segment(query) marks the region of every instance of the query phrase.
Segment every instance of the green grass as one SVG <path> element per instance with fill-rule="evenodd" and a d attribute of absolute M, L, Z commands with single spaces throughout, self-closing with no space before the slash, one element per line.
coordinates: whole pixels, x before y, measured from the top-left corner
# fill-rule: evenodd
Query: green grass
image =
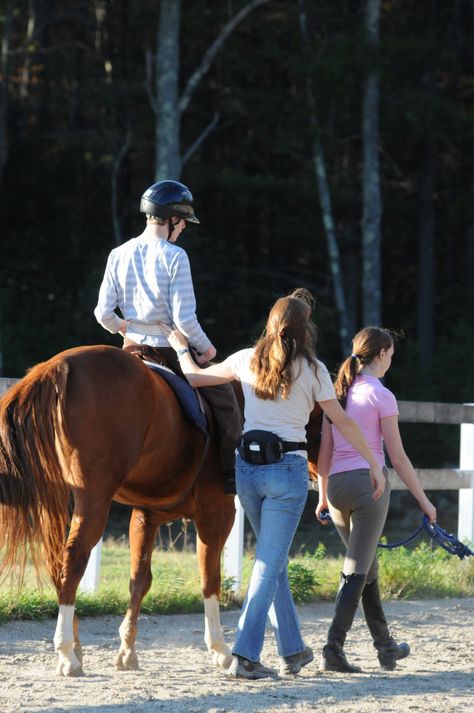
<path fill-rule="evenodd" d="M 381 592 L 384 598 L 474 597 L 474 557 L 462 561 L 439 548 L 423 543 L 414 549 L 399 548 L 379 551 Z M 196 554 L 192 552 L 157 551 L 152 558 L 153 585 L 142 606 L 142 612 L 167 614 L 197 612 L 203 609 Z M 128 546 L 109 540 L 103 544 L 99 590 L 92 595 L 78 593 L 77 608 L 79 616 L 95 616 L 105 614 L 124 615 L 128 601 L 129 553 Z M 319 545 L 315 551 L 291 559 L 289 567 L 290 584 L 296 603 L 333 600 L 337 589 L 343 557 L 327 557 L 324 546 Z M 0 621 L 52 617 L 57 615 L 57 604 L 54 589 L 48 585 L 38 588 L 32 569 L 28 567 L 21 591 L 6 581 L 0 587 Z M 252 554 L 244 556 L 242 593 L 233 594 L 230 579 L 224 578 L 221 601 L 223 607 L 233 608 L 239 606 L 250 576 L 253 562 Z"/>

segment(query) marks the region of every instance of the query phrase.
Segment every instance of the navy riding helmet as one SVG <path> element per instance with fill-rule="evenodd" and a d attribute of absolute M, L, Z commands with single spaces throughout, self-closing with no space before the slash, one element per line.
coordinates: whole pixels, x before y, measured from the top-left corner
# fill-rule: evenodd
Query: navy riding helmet
<path fill-rule="evenodd" d="M 141 197 L 140 208 L 140 212 L 150 215 L 165 219 L 173 216 L 177 216 L 184 219 L 190 223 L 200 223 L 194 212 L 193 205 L 193 197 L 190 190 L 183 184 L 174 180 L 161 180 L 148 188 Z"/>

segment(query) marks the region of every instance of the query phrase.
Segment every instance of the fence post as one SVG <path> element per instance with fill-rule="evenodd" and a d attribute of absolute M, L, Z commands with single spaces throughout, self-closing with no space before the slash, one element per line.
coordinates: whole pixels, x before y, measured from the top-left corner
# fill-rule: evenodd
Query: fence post
<path fill-rule="evenodd" d="M 474 475 L 471 473 L 471 488 L 463 488 L 459 490 L 458 540 L 467 540 L 474 543 Z M 474 424 L 468 423 L 461 424 L 460 455 L 460 470 L 474 470 Z"/>
<path fill-rule="evenodd" d="M 235 501 L 236 513 L 233 527 L 229 535 L 224 548 L 224 576 L 233 578 L 231 590 L 236 591 L 240 589 L 242 584 L 242 570 L 243 550 L 244 528 L 244 511 L 237 495 Z"/>
<path fill-rule="evenodd" d="M 91 551 L 88 563 L 82 579 L 79 585 L 80 590 L 86 593 L 93 593 L 97 589 L 99 581 L 102 540 L 102 537 Z"/>

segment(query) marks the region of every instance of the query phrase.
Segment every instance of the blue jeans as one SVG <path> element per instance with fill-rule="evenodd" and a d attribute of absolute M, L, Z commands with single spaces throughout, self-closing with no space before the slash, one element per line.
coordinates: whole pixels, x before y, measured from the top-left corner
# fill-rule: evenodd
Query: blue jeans
<path fill-rule="evenodd" d="M 264 640 L 267 614 L 275 634 L 279 656 L 289 656 L 304 650 L 297 613 L 291 594 L 288 579 L 288 552 L 307 499 L 308 487 L 308 469 L 306 459 L 297 455 L 285 454 L 282 461 L 270 465 L 258 466 L 247 463 L 236 455 L 236 476 L 237 494 L 256 536 L 256 556 L 249 585 L 239 620 L 236 641 L 232 652 L 255 662 L 259 662 Z"/>

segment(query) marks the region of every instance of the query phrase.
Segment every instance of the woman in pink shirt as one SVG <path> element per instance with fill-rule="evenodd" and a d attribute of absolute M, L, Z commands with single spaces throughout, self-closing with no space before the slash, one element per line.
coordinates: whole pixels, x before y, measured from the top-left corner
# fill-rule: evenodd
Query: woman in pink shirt
<path fill-rule="evenodd" d="M 361 672 L 361 668 L 349 664 L 342 649 L 361 598 L 365 616 L 382 669 L 394 670 L 397 660 L 408 656 L 410 649 L 407 643 L 397 644 L 390 634 L 380 599 L 378 580 L 377 546 L 384 527 L 389 504 L 390 490 L 389 482 L 380 497 L 376 497 L 366 461 L 324 417 L 320 453 L 318 462 L 319 500 L 315 515 L 322 524 L 328 524 L 321 517 L 321 512 L 329 507 L 333 522 L 347 549 L 333 618 L 323 652 L 321 668 L 328 671 Z M 398 425 L 398 409 L 395 397 L 380 381 L 390 367 L 394 350 L 393 337 L 387 330 L 377 327 L 366 327 L 356 334 L 353 340 L 353 353 L 341 365 L 335 384 L 336 396 L 348 415 L 359 425 L 377 461 L 386 471 L 383 447 L 384 443 L 393 466 L 419 504 L 420 508 L 433 522 L 436 518 L 436 510 L 423 491 L 412 465 L 403 448 Z"/>

